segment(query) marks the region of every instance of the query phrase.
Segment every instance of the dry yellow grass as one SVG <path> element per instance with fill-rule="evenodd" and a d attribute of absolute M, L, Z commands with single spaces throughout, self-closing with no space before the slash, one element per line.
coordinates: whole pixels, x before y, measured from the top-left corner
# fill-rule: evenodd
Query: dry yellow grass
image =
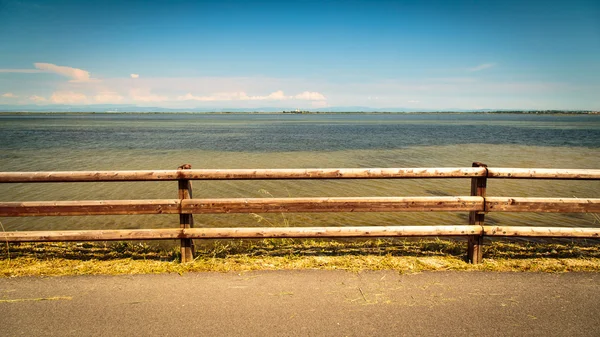
<path fill-rule="evenodd" d="M 0 276 L 6 277 L 29 276 L 96 275 L 204 272 L 208 271 L 219 272 L 261 270 L 336 269 L 353 271 L 372 270 L 396 270 L 402 273 L 447 270 L 482 271 L 517 271 L 560 272 L 579 271 L 600 272 L 600 245 L 593 243 L 523 243 L 491 242 L 485 245 L 483 264 L 474 265 L 464 262 L 466 246 L 464 242 L 441 240 L 423 240 L 419 241 L 397 240 L 333 241 L 277 239 L 258 240 L 214 241 L 198 248 L 196 261 L 180 264 L 176 248 L 166 249 L 141 243 L 52 243 L 11 245 L 0 254 Z"/>

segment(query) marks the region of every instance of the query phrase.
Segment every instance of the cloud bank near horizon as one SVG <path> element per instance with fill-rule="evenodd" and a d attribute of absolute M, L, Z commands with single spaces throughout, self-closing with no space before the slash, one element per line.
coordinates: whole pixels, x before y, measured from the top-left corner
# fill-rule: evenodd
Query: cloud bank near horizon
<path fill-rule="evenodd" d="M 283 90 L 279 90 L 264 96 L 250 96 L 245 92 L 217 93 L 207 96 L 195 96 L 190 93 L 178 97 L 177 100 L 186 101 L 190 100 L 203 102 L 226 101 L 231 101 L 235 100 L 244 101 L 267 101 L 272 100 L 276 101 L 287 100 L 293 100 L 322 101 L 327 100 L 323 94 L 316 92 L 312 92 L 306 91 L 296 95 L 289 96 L 284 94 Z"/>
<path fill-rule="evenodd" d="M 197 108 L 208 107 L 231 108 L 253 108 L 263 106 L 305 108 L 323 108 L 333 106 L 367 106 L 375 108 L 396 107 L 413 107 L 437 109 L 452 108 L 477 109 L 487 108 L 564 109 L 593 109 L 594 107 L 564 105 L 561 94 L 575 91 L 585 94 L 600 91 L 600 86 L 573 85 L 568 83 L 552 83 L 536 81 L 506 81 L 488 80 L 478 72 L 498 66 L 494 63 L 483 63 L 471 68 L 456 69 L 457 77 L 449 77 L 410 79 L 353 80 L 337 81 L 319 79 L 251 77 L 160 77 L 142 76 L 136 73 L 124 73 L 121 77 L 93 78 L 90 72 L 79 68 L 39 62 L 34 64 L 34 69 L 0 69 L 0 72 L 21 74 L 10 91 L 0 95 L 0 104 L 74 104 L 78 105 L 101 104 L 113 104 L 154 105 L 167 108 Z M 40 72 L 61 75 L 51 80 L 39 81 Z M 549 105 L 546 97 L 543 103 L 536 97 L 553 96 L 555 105 Z M 502 97 L 510 97 L 510 106 Z M 467 77 L 463 76 L 465 69 L 470 73 Z M 40 82 L 37 86 L 29 85 Z"/>
<path fill-rule="evenodd" d="M 314 91 L 303 91 L 295 95 L 286 95 L 283 90 L 276 90 L 264 95 L 256 94 L 248 94 L 246 90 L 213 92 L 205 90 L 214 86 L 214 82 L 220 82 L 223 89 L 227 89 L 233 86 L 236 79 L 209 79 L 197 78 L 175 79 L 164 79 L 140 78 L 140 74 L 132 73 L 127 78 L 92 78 L 87 70 L 72 67 L 40 62 L 34 64 L 35 69 L 1 69 L 0 71 L 6 73 L 21 73 L 28 74 L 51 73 L 70 79 L 66 82 L 62 81 L 55 82 L 50 93 L 45 95 L 36 93 L 23 96 L 19 103 L 72 104 L 119 104 L 123 103 L 136 104 L 160 103 L 180 105 L 191 102 L 201 103 L 206 102 L 227 102 L 238 101 L 242 102 L 255 101 L 317 101 L 313 106 L 324 106 L 326 99 L 324 94 Z M 12 93 L 5 93 L 0 97 L 6 99 L 20 97 Z M 191 93 L 190 88 L 203 88 L 205 92 Z M 244 87 L 250 87 L 250 83 L 244 83 Z M 213 85 L 204 82 L 211 81 Z"/>

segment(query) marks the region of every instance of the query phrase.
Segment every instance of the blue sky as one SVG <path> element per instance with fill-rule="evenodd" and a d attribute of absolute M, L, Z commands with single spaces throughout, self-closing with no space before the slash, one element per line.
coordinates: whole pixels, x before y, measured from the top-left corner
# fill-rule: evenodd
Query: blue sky
<path fill-rule="evenodd" d="M 475 109 L 600 109 L 600 2 L 579 0 L 565 1 L 194 1 L 32 1 L 0 0 L 0 105 L 57 104 L 129 104 L 175 108 L 212 107 L 218 108 L 263 107 L 322 108 L 337 106 L 399 107 L 437 109 L 452 108 Z"/>

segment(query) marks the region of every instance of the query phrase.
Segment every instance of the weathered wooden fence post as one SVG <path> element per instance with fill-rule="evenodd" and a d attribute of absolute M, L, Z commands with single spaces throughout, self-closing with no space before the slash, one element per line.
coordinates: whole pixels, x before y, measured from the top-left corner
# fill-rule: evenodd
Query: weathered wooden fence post
<path fill-rule="evenodd" d="M 482 262 L 483 256 L 483 235 L 473 235 L 468 237 L 468 249 L 467 258 L 470 263 L 477 264 Z M 485 203 L 487 180 L 487 165 L 479 162 L 473 162 L 472 167 L 486 167 L 486 177 L 477 177 L 471 178 L 471 196 L 480 196 L 484 198 L 484 211 L 485 211 Z M 471 211 L 469 214 L 469 225 L 474 225 L 483 226 L 484 224 L 485 213 L 477 211 Z"/>
<path fill-rule="evenodd" d="M 193 261 L 194 257 L 194 244 L 192 239 L 181 239 L 181 263 L 189 262 Z M 178 179 L 178 195 L 179 199 L 192 199 L 192 184 L 190 180 L 186 179 Z M 180 214 L 180 228 L 184 229 L 187 228 L 193 228 L 193 214 Z M 191 164 L 185 164 L 177 168 L 180 170 L 191 169 Z"/>

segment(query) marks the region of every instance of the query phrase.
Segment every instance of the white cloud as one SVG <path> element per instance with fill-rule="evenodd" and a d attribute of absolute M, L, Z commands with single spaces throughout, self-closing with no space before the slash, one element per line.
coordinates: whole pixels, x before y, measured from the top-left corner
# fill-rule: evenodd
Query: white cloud
<path fill-rule="evenodd" d="M 496 66 L 496 63 L 486 63 L 470 68 L 468 68 L 468 71 L 473 72 L 480 71 L 482 70 L 491 68 Z"/>
<path fill-rule="evenodd" d="M 80 104 L 109 103 L 130 104 L 176 108 L 192 108 L 202 106 L 221 108 L 241 108 L 279 107 L 283 109 L 319 107 L 321 103 L 330 106 L 367 106 L 375 108 L 410 106 L 437 109 L 456 107 L 465 108 L 476 106 L 499 108 L 548 108 L 559 107 L 597 109 L 595 98 L 600 87 L 596 85 L 525 81 L 499 81 L 477 76 L 500 67 L 493 68 L 479 72 L 467 72 L 467 66 L 462 69 L 464 76 L 455 78 L 437 77 L 424 78 L 368 80 L 360 79 L 344 81 L 300 78 L 238 77 L 152 77 L 142 76 L 133 80 L 127 72 L 120 78 L 103 78 L 101 82 L 71 83 L 67 77 L 57 81 L 42 81 L 38 83 L 34 76 L 25 81 L 0 81 L 0 94 L 11 92 L 21 96 L 13 101 L 19 104 L 41 104 L 52 103 L 49 98 L 53 92 L 72 92 L 84 94 L 88 98 Z M 39 99 L 35 101 L 28 99 L 32 94 L 42 94 L 47 100 Z M 575 100 L 581 97 L 587 101 L 579 103 Z M 577 92 L 579 96 L 570 98 L 573 92 Z M 0 97 L 5 103 L 13 100 Z"/>
<path fill-rule="evenodd" d="M 318 101 L 325 100 L 325 96 L 317 92 L 309 92 L 307 91 L 294 96 L 286 96 L 282 90 L 279 90 L 264 96 L 249 96 L 245 91 L 235 92 L 215 93 L 208 96 L 195 96 L 190 93 L 178 97 L 178 100 L 214 101 L 231 101 L 238 100 L 243 101 L 282 100 L 288 100 L 293 99 Z"/>
<path fill-rule="evenodd" d="M 29 100 L 36 102 L 45 102 L 46 100 L 46 98 L 40 96 L 34 95 L 33 95 L 29 97 Z"/>
<path fill-rule="evenodd" d="M 312 101 L 311 104 L 313 108 L 323 108 L 328 106 L 327 102 L 322 100 L 320 101 Z"/>
<path fill-rule="evenodd" d="M 221 101 L 244 100 L 248 100 L 251 98 L 244 92 L 233 92 L 229 93 L 215 93 L 209 96 L 196 96 L 190 93 L 178 97 L 178 100 L 184 100 L 207 101 Z"/>
<path fill-rule="evenodd" d="M 284 100 L 290 98 L 286 96 L 282 90 L 278 90 L 278 91 L 273 92 L 266 96 L 252 96 L 247 99 L 251 100 Z"/>
<path fill-rule="evenodd" d="M 203 101 L 207 101 L 209 100 L 204 97 L 191 95 L 193 94 L 190 93 L 185 94 L 185 95 L 177 97 L 177 100 L 183 100 L 181 101 L 190 100 Z"/>
<path fill-rule="evenodd" d="M 278 100 L 285 99 L 285 96 L 282 91 L 277 91 L 270 94 L 266 96 L 250 96 L 245 92 L 242 91 L 238 92 L 231 92 L 215 93 L 208 96 L 196 96 L 190 93 L 183 96 L 179 96 L 177 100 L 185 100 L 208 101 L 233 101 L 238 100 L 242 101 L 253 100 Z"/>
<path fill-rule="evenodd" d="M 135 79 L 139 78 L 139 74 L 132 74 L 134 73 L 130 74 L 130 77 L 134 79 Z"/>
<path fill-rule="evenodd" d="M 37 69 L 0 69 L 0 73 L 40 73 L 44 72 L 51 73 L 55 73 L 62 76 L 72 79 L 68 82 L 87 82 L 98 81 L 97 79 L 91 78 L 89 72 L 81 69 L 65 66 L 59 66 L 54 64 L 48 63 L 34 63 L 34 67 Z"/>
<path fill-rule="evenodd" d="M 123 101 L 124 97 L 115 92 L 101 92 L 99 93 L 93 97 L 96 102 L 103 103 L 119 103 Z"/>
<path fill-rule="evenodd" d="M 83 103 L 87 103 L 87 96 L 83 94 L 69 91 L 65 92 L 54 92 L 50 98 L 50 101 L 57 104 L 66 104 Z"/>
<path fill-rule="evenodd" d="M 131 99 L 135 102 L 160 102 L 169 101 L 169 97 L 161 95 L 153 94 L 148 90 L 145 90 L 137 88 L 135 89 L 130 90 L 130 95 Z"/>
<path fill-rule="evenodd" d="M 138 95 L 132 96 L 133 101 L 146 102 L 160 102 L 169 101 L 168 97 L 159 95 L 155 95 L 154 94 L 150 95 Z"/>
<path fill-rule="evenodd" d="M 3 94 L 2 93 L 1 97 L 8 98 L 18 98 L 18 96 L 13 94 L 13 93 L 8 92 Z"/>
<path fill-rule="evenodd" d="M 46 63 L 34 63 L 34 66 L 38 69 L 47 72 L 55 73 L 65 77 L 71 78 L 70 82 L 90 82 L 96 79 L 90 78 L 90 72 L 81 69 L 64 66 L 59 66 L 54 64 Z"/>
<path fill-rule="evenodd" d="M 321 101 L 326 100 L 325 96 L 320 93 L 316 92 L 312 92 L 306 91 L 302 93 L 294 96 L 294 98 L 301 100 Z"/>
<path fill-rule="evenodd" d="M 0 69 L 0 73 L 39 73 L 43 71 L 36 69 Z"/>
<path fill-rule="evenodd" d="M 406 102 L 411 103 L 420 103 L 420 101 L 418 100 L 409 100 Z"/>

